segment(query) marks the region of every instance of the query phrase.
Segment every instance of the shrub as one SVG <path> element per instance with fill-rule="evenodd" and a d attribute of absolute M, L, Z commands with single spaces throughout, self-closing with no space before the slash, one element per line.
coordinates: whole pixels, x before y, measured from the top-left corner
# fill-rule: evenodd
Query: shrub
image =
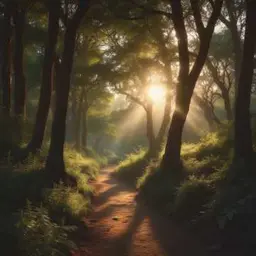
<path fill-rule="evenodd" d="M 76 190 L 76 189 L 64 186 L 64 184 L 60 183 L 61 184 L 55 185 L 53 189 L 46 189 L 44 199 L 45 204 L 55 218 L 56 220 L 56 215 L 60 219 L 64 220 L 68 223 L 72 223 L 73 220 L 79 221 L 81 218 L 87 214 L 90 208 L 90 199 L 87 197 L 85 197 Z"/>
<path fill-rule="evenodd" d="M 180 185 L 177 191 L 174 202 L 170 210 L 176 219 L 183 220 L 189 220 L 194 218 L 199 215 L 203 211 L 205 210 L 206 205 L 209 201 L 213 195 L 213 188 L 211 184 L 208 180 L 201 178 L 197 178 L 192 176 Z"/>
<path fill-rule="evenodd" d="M 139 195 L 151 204 L 161 207 L 163 210 L 173 214 L 180 219 L 192 219 L 201 213 L 201 211 L 205 210 L 205 204 L 209 203 L 213 195 L 214 189 L 226 178 L 226 169 L 222 167 L 227 165 L 227 161 L 230 157 L 229 153 L 230 147 L 227 141 L 227 130 L 217 132 L 208 134 L 199 141 L 201 142 L 190 144 L 184 144 L 182 147 L 183 170 L 168 170 L 168 172 L 163 173 L 160 169 L 160 162 L 158 161 L 148 166 L 142 176 L 138 179 L 137 186 L 139 190 Z M 181 184 L 179 183 L 185 179 L 185 181 Z M 225 150 L 226 154 L 222 154 Z"/>
<path fill-rule="evenodd" d="M 0 236 L 5 238 L 3 242 L 1 238 L 1 246 L 3 251 L 12 255 L 68 255 L 62 251 L 68 251 L 64 244 L 67 237 L 67 231 L 63 224 L 66 223 L 84 228 L 84 224 L 82 218 L 90 209 L 90 197 L 93 192 L 92 188 L 89 183 L 91 179 L 95 179 L 99 169 L 99 165 L 94 160 L 86 157 L 68 147 L 65 153 L 65 158 L 67 170 L 77 180 L 78 188 L 70 188 L 62 184 L 57 184 L 52 187 L 52 181 L 43 168 L 44 166 L 45 154 L 44 150 L 35 156 L 29 156 L 23 163 L 19 163 L 14 166 L 8 159 L 0 166 L 0 196 L 2 208 L 1 209 L 1 232 Z M 14 225 L 17 221 L 16 218 L 12 218 L 12 213 L 24 208 L 28 199 L 34 206 L 29 204 L 20 216 L 18 232 Z M 14 246 L 12 245 L 17 244 L 17 240 L 21 240 L 21 244 Z M 47 236 L 47 232 L 51 232 L 48 240 Z M 19 254 L 22 247 L 23 254 Z M 30 223 L 36 223 L 31 227 Z"/>
<path fill-rule="evenodd" d="M 17 225 L 20 239 L 19 243 L 21 251 L 23 255 L 38 256 L 46 256 L 44 255 L 55 256 L 70 255 L 70 251 L 76 248 L 75 244 L 68 238 L 68 232 L 74 231 L 74 227 L 62 226 L 55 223 L 50 219 L 47 209 L 43 207 L 35 207 L 28 203 L 24 210 L 20 212 L 20 219 Z"/>

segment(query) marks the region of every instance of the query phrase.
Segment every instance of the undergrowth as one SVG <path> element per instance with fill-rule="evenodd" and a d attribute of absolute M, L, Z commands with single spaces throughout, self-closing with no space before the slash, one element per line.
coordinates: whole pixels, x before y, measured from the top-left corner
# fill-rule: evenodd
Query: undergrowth
<path fill-rule="evenodd" d="M 93 189 L 90 185 L 90 181 L 96 178 L 99 169 L 99 165 L 94 159 L 86 157 L 67 146 L 65 149 L 65 159 L 67 172 L 75 178 L 77 182 L 77 187 L 68 187 L 61 183 L 56 184 L 52 187 L 51 181 L 44 170 L 45 159 L 47 150 L 42 150 L 41 154 L 33 157 L 29 156 L 25 162 L 13 165 L 8 156 L 2 162 L 0 166 L 0 196 L 1 204 L 0 223 L 1 227 L 0 236 L 1 253 L 4 255 L 51 255 L 55 256 L 60 255 L 70 255 L 71 250 L 75 248 L 71 235 L 77 226 L 82 227 L 82 219 L 90 210 L 90 198 L 93 193 Z"/>
<path fill-rule="evenodd" d="M 142 175 L 149 162 L 146 156 L 146 151 L 143 149 L 140 150 L 135 152 L 128 155 L 127 156 L 124 160 L 120 162 L 115 171 L 113 175 L 119 179 L 123 180 L 127 183 L 133 186 L 135 186 L 138 178 Z"/>
<path fill-rule="evenodd" d="M 170 215 L 176 220 L 190 225 L 194 224 L 201 225 L 206 223 L 218 227 L 219 232 L 227 234 L 227 238 L 233 233 L 246 244 L 255 245 L 254 231 L 256 227 L 256 222 L 254 217 L 256 213 L 256 199 L 255 178 L 256 162 L 250 163 L 240 163 L 232 164 L 232 142 L 227 128 L 217 132 L 209 134 L 202 138 L 200 142 L 192 144 L 186 144 L 182 146 L 183 171 L 185 174 L 185 179 L 179 180 L 175 179 L 172 174 L 172 169 L 168 173 L 164 173 L 160 170 L 159 163 L 150 164 L 145 168 L 143 173 L 137 182 L 137 187 L 139 191 L 139 196 L 148 204 Z M 237 235 L 237 230 L 241 231 Z"/>

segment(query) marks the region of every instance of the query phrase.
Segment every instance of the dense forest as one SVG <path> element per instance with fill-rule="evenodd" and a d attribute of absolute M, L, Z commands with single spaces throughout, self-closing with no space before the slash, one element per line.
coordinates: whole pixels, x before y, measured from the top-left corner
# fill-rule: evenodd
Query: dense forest
<path fill-rule="evenodd" d="M 255 222 L 256 206 L 256 165 L 255 161 L 256 127 L 256 0 L 30 0 L 0 0 L 0 197 L 1 201 L 0 222 L 0 235 L 1 255 L 48 256 L 73 255 L 128 255 L 132 256 L 175 255 L 179 256 L 194 255 L 229 255 L 250 256 L 256 253 Z"/>

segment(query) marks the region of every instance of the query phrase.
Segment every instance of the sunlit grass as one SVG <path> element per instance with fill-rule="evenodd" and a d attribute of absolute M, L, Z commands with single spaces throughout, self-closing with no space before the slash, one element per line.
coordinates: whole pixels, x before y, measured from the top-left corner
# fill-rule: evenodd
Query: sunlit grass
<path fill-rule="evenodd" d="M 67 188 L 64 184 L 60 183 L 60 184 L 55 185 L 53 189 L 50 189 L 46 191 L 45 196 L 45 200 L 44 200 L 48 208 L 56 214 L 60 214 L 62 216 L 68 214 L 77 219 L 78 219 L 87 214 L 90 208 L 90 201 L 89 197 L 86 197 L 79 193 L 76 189 L 68 187 Z"/>
<path fill-rule="evenodd" d="M 204 209 L 206 203 L 210 201 L 216 188 L 226 177 L 227 164 L 230 158 L 230 152 L 231 146 L 228 139 L 227 131 L 221 131 L 221 130 L 215 133 L 210 133 L 205 136 L 197 143 L 183 144 L 182 149 L 183 168 L 182 172 L 185 177 L 185 181 L 180 184 L 180 180 L 173 177 L 172 172 L 177 170 L 170 169 L 168 172 L 162 173 L 158 163 L 151 164 L 146 167 L 142 176 L 138 179 L 137 186 L 139 191 L 139 195 L 143 196 L 145 200 L 165 211 L 169 214 L 176 215 L 181 219 L 189 216 L 191 217 L 196 215 L 199 216 Z"/>
<path fill-rule="evenodd" d="M 143 174 L 144 170 L 148 163 L 148 159 L 146 159 L 146 150 L 142 149 L 140 149 L 140 150 L 130 154 L 122 161 L 119 164 L 116 169 L 114 173 L 115 176 L 133 185 L 135 185 L 137 181 L 138 178 Z"/>
<path fill-rule="evenodd" d="M 28 240 L 24 241 L 24 246 L 29 250 L 28 245 L 32 251 L 36 250 L 37 243 L 40 243 L 40 253 L 42 253 L 46 247 L 50 246 L 49 250 L 58 246 L 58 241 L 52 241 L 50 245 L 42 239 L 41 235 L 47 234 L 47 230 L 60 233 L 56 235 L 56 239 L 65 238 L 64 241 L 70 242 L 61 226 L 66 224 L 83 226 L 82 218 L 87 215 L 91 207 L 90 201 L 93 190 L 90 181 L 96 177 L 100 167 L 98 163 L 93 159 L 87 157 L 76 151 L 69 146 L 65 147 L 65 161 L 68 173 L 75 177 L 77 183 L 77 187 L 68 187 L 62 183 L 56 184 L 52 188 L 52 182 L 49 175 L 45 172 L 44 167 L 46 158 L 44 150 L 35 156 L 30 156 L 21 164 L 14 166 L 8 162 L 8 157 L 0 172 L 0 197 L 2 198 L 1 227 L 3 222 L 5 226 L 1 233 L 9 241 L 13 244 L 15 239 L 24 239 L 24 233 L 19 234 L 15 237 L 17 230 L 16 222 L 20 222 L 26 225 L 25 221 L 31 222 L 35 216 L 41 216 L 45 218 L 43 222 L 38 220 L 38 228 L 34 227 L 23 227 L 20 231 L 29 232 L 35 237 L 36 241 Z M 23 210 L 25 206 L 26 219 L 17 219 L 16 213 Z M 32 205 L 31 211 L 26 206 L 28 199 Z M 12 254 L 20 256 L 19 251 Z M 19 250 L 19 248 L 14 247 L 13 250 Z M 41 228 L 41 234 L 38 233 Z M 11 230 L 11 234 L 7 233 Z M 5 246 L 1 243 L 1 247 Z"/>

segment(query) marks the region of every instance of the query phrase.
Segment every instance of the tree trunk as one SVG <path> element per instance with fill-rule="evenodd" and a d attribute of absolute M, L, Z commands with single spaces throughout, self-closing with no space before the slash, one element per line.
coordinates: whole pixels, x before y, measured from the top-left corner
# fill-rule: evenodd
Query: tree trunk
<path fill-rule="evenodd" d="M 32 138 L 28 146 L 28 150 L 34 153 L 39 150 L 40 150 L 42 145 L 50 106 L 52 94 L 52 90 L 54 77 L 54 65 L 59 28 L 60 6 L 60 2 L 49 3 L 48 31 L 48 36 L 47 41 L 45 47 L 45 51 L 43 67 L 42 82 L 40 93 L 39 103 L 37 112 L 35 125 Z"/>
<path fill-rule="evenodd" d="M 238 81 L 239 82 L 240 73 L 242 58 L 243 53 L 242 52 L 241 36 L 240 36 L 237 25 L 237 21 L 234 15 L 235 10 L 234 9 L 234 4 L 232 1 L 228 0 L 225 1 L 225 2 L 229 17 L 229 22 L 228 29 L 230 30 L 232 38 L 233 44 L 233 50 L 235 58 L 235 96 L 237 92 Z"/>
<path fill-rule="evenodd" d="M 172 97 L 171 93 L 167 93 L 165 105 L 163 119 L 159 130 L 157 136 L 156 140 L 156 144 L 155 146 L 158 154 L 160 152 L 163 144 L 167 129 L 171 119 L 170 114 L 171 116 L 171 103 Z"/>
<path fill-rule="evenodd" d="M 232 108 L 230 100 L 229 90 L 226 86 L 224 82 L 219 78 L 218 72 L 216 68 L 212 63 L 210 59 L 207 59 L 207 66 L 212 76 L 215 83 L 218 87 L 221 92 L 222 100 L 223 98 L 224 107 L 226 112 L 226 116 L 228 121 L 232 121 L 233 119 L 233 115 Z"/>
<path fill-rule="evenodd" d="M 75 143 L 76 149 L 80 151 L 81 150 L 82 140 L 81 141 L 82 135 L 82 127 L 83 110 L 83 91 L 80 95 L 78 105 L 76 116 L 75 127 Z"/>
<path fill-rule="evenodd" d="M 88 147 L 88 143 L 87 142 L 88 138 L 88 134 L 87 119 L 87 112 L 89 112 L 85 109 L 84 108 L 82 115 L 82 146 L 85 151 L 87 151 Z"/>
<path fill-rule="evenodd" d="M 14 82 L 15 80 L 14 89 L 14 112 L 17 118 L 18 117 L 25 118 L 26 91 L 25 77 L 24 72 L 23 66 L 24 52 L 24 43 L 23 41 L 26 16 L 25 10 L 21 8 L 17 5 L 15 10 L 14 17 L 14 30 L 15 40 L 14 57 L 13 61 L 14 65 Z"/>
<path fill-rule="evenodd" d="M 203 25 L 200 13 L 200 8 L 197 1 L 190 1 L 196 23 L 198 33 L 200 40 L 200 46 L 197 57 L 190 71 L 189 54 L 187 34 L 185 27 L 185 23 L 183 14 L 183 10 L 181 0 L 174 1 L 171 1 L 172 13 L 172 17 L 176 34 L 178 41 L 179 61 L 180 65 L 178 82 L 176 90 L 176 105 L 169 130 L 167 142 L 164 155 L 162 160 L 161 167 L 163 171 L 167 171 L 170 167 L 175 172 L 180 172 L 181 160 L 180 156 L 182 139 L 182 135 L 190 104 L 194 89 L 198 78 L 205 63 L 215 25 L 220 14 L 223 1 L 221 0 L 216 0 L 211 16 L 206 27 Z"/>
<path fill-rule="evenodd" d="M 148 156 L 150 157 L 155 155 L 155 139 L 153 123 L 153 106 L 152 102 L 149 102 L 147 106 L 146 113 L 146 128 L 147 132 L 148 146 Z"/>
<path fill-rule="evenodd" d="M 76 36 L 80 23 L 85 13 L 89 6 L 85 5 L 78 6 L 78 8 L 72 19 L 68 23 L 65 34 L 64 39 L 64 47 L 62 57 L 62 61 L 60 67 L 60 72 L 57 78 L 56 95 L 56 106 L 52 125 L 51 140 L 49 152 L 47 159 L 46 165 L 46 169 L 53 175 L 54 180 L 64 179 L 65 181 L 66 177 L 64 159 L 64 148 L 66 125 L 66 118 L 68 105 L 68 101 L 70 86 L 71 75 L 73 64 L 74 52 L 75 48 Z"/>
<path fill-rule="evenodd" d="M 88 129 L 87 118 L 89 107 L 88 103 L 86 90 L 84 89 L 83 105 L 82 116 L 82 146 L 85 151 L 86 152 L 87 152 L 88 146 Z"/>
<path fill-rule="evenodd" d="M 168 134 L 167 142 L 164 155 L 162 161 L 161 166 L 164 171 L 169 170 L 167 169 L 172 168 L 178 172 L 179 172 L 181 166 L 182 166 L 181 162 L 180 155 L 182 140 L 182 135 L 187 115 L 189 111 L 189 107 L 191 98 L 190 99 L 186 99 L 185 91 L 179 90 L 177 90 L 176 103 L 176 105 L 172 118 Z M 173 173 L 174 176 L 178 173 Z"/>
<path fill-rule="evenodd" d="M 255 31 L 256 23 L 256 1 L 247 0 L 246 3 L 246 14 L 246 27 L 244 43 L 243 56 L 241 71 L 238 87 L 237 96 L 235 106 L 235 135 L 234 156 L 234 160 L 250 161 L 252 157 L 253 152 L 252 141 L 252 136 L 250 114 L 250 109 L 251 91 L 253 74 L 254 66 L 254 58 L 256 42 L 256 35 Z"/>
<path fill-rule="evenodd" d="M 12 31 L 11 20 L 12 15 L 11 4 L 6 4 L 4 12 L 3 27 L 3 36 L 4 34 L 3 43 L 3 49 L 2 47 L 3 55 L 2 76 L 2 104 L 4 113 L 6 116 L 10 116 L 11 106 L 11 53 L 12 49 L 11 44 Z"/>
<path fill-rule="evenodd" d="M 217 117 L 214 112 L 214 108 L 213 104 L 210 103 L 205 100 L 204 100 L 199 96 L 195 93 L 194 92 L 193 98 L 194 102 L 200 107 L 203 112 L 204 117 L 207 123 L 208 123 L 209 131 L 214 131 L 217 123 L 218 125 L 221 123 Z"/>
<path fill-rule="evenodd" d="M 233 116 L 232 107 L 231 105 L 229 93 L 227 89 L 225 90 L 224 90 L 221 92 L 224 104 L 225 111 L 226 113 L 226 117 L 228 121 L 232 121 L 233 120 Z"/>

